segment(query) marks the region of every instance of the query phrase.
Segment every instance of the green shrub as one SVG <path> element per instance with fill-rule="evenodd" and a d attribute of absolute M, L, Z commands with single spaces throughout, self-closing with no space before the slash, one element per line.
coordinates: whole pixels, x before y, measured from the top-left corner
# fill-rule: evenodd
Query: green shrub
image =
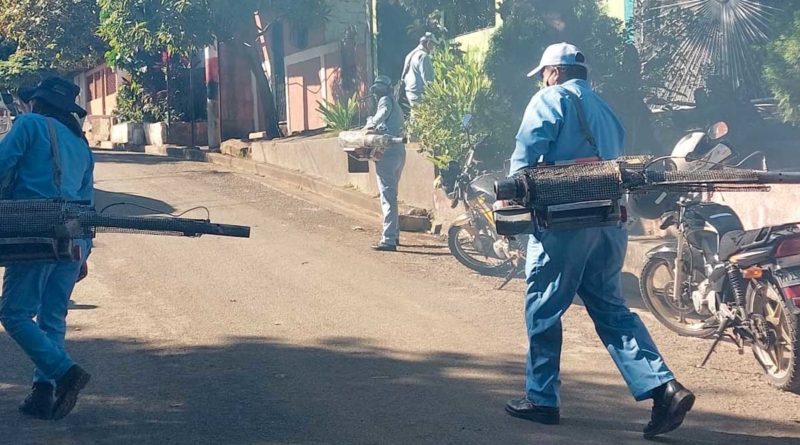
<path fill-rule="evenodd" d="M 138 82 L 134 81 L 127 81 L 117 89 L 117 105 L 113 115 L 121 122 L 144 122 L 149 123 L 167 121 L 167 108 L 166 94 L 150 93 Z M 176 112 L 173 109 L 171 116 L 176 116 Z"/>
<path fill-rule="evenodd" d="M 641 77 L 641 65 L 634 47 L 627 42 L 625 30 L 619 21 L 606 15 L 597 0 L 504 0 L 500 9 L 502 24 L 492 38 L 486 60 L 486 67 L 493 84 L 494 93 L 510 105 L 506 116 L 517 127 L 521 121 L 524 109 L 539 86 L 525 75 L 539 62 L 542 53 L 548 45 L 559 42 L 569 42 L 575 44 L 585 53 L 590 69 L 590 81 L 595 89 L 605 98 L 620 117 L 627 129 L 626 148 L 629 153 L 655 151 L 656 144 L 649 118 L 649 111 L 645 105 Z M 512 143 L 516 128 L 509 136 Z"/>
<path fill-rule="evenodd" d="M 793 16 L 793 20 L 789 19 L 780 26 L 780 35 L 767 46 L 767 59 L 764 69 L 764 75 L 767 83 L 778 104 L 778 109 L 783 120 L 796 125 L 800 123 L 800 12 L 796 12 Z"/>
<path fill-rule="evenodd" d="M 351 129 L 353 126 L 357 111 L 357 104 L 358 102 L 355 96 L 345 98 L 343 101 L 335 103 L 318 101 L 318 110 L 322 115 L 324 121 L 329 129 L 340 131 Z"/>
<path fill-rule="evenodd" d="M 491 94 L 491 83 L 479 59 L 473 55 L 464 55 L 452 48 L 444 47 L 434 52 L 433 57 L 435 80 L 427 86 L 421 101 L 416 105 L 409 120 L 409 132 L 418 139 L 423 150 L 438 168 L 443 168 L 451 161 L 462 163 L 469 148 L 466 134 L 461 126 L 462 118 L 466 113 L 474 115 L 472 134 L 473 139 L 487 137 L 487 141 L 505 138 L 513 140 L 513 135 L 506 134 L 506 126 L 499 124 L 503 119 L 502 112 L 498 112 L 497 102 Z M 492 147 L 488 152 L 476 153 L 482 160 L 493 160 L 498 157 L 509 157 L 511 149 L 499 148 L 490 142 L 485 146 Z"/>

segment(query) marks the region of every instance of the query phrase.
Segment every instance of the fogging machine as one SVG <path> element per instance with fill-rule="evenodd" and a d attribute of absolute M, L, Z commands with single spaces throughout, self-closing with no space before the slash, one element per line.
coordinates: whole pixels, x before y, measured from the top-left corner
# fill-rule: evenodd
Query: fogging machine
<path fill-rule="evenodd" d="M 0 200 L 0 266 L 17 263 L 44 261 L 78 261 L 81 257 L 80 247 L 76 240 L 93 238 L 100 232 L 133 233 L 155 235 L 166 235 L 196 237 L 203 235 L 211 235 L 246 238 L 250 235 L 250 227 L 212 223 L 210 220 L 182 218 L 168 216 L 122 216 L 99 213 L 90 204 L 69 202 L 57 200 Z"/>
<path fill-rule="evenodd" d="M 621 158 L 617 160 L 540 166 L 528 168 L 506 179 L 495 181 L 495 193 L 498 201 L 510 201 L 511 205 L 494 211 L 497 232 L 502 235 L 511 236 L 531 232 L 533 228 L 558 230 L 617 225 L 627 219 L 626 210 L 619 204 L 625 193 L 663 192 L 664 196 L 668 193 L 723 191 L 767 191 L 767 184 L 800 183 L 800 172 L 775 172 L 730 168 L 712 170 L 676 171 L 650 169 L 659 160 L 646 156 Z"/>

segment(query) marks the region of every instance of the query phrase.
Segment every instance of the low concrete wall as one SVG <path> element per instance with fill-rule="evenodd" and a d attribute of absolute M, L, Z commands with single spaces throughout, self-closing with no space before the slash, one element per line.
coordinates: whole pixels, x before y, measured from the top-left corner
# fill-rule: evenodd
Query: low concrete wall
<path fill-rule="evenodd" d="M 339 146 L 336 138 L 291 138 L 279 141 L 261 141 L 252 143 L 250 157 L 255 161 L 269 164 L 296 171 L 322 179 L 331 184 L 343 187 L 351 187 L 372 196 L 379 195 L 376 181 L 374 164 L 370 164 L 370 173 L 349 173 L 347 156 Z M 399 200 L 409 206 L 430 210 L 434 208 L 433 185 L 435 174 L 433 164 L 422 154 L 418 153 L 414 145 L 407 145 L 407 159 L 400 185 Z"/>
<path fill-rule="evenodd" d="M 181 122 L 176 122 L 171 124 L 170 125 L 169 134 L 165 145 L 172 145 L 191 146 L 191 123 Z M 196 146 L 204 146 L 208 145 L 208 131 L 207 122 L 203 121 L 197 121 L 195 124 L 195 132 L 194 137 Z"/>
<path fill-rule="evenodd" d="M 378 195 L 373 163 L 369 173 L 349 173 L 346 155 L 341 150 L 335 137 L 318 137 L 302 138 L 298 137 L 275 141 L 261 141 L 252 143 L 248 155 L 254 161 L 279 167 L 317 178 L 335 186 L 352 188 L 373 197 Z M 728 192 L 714 194 L 713 200 L 731 206 L 739 215 L 747 229 L 796 221 L 800 221 L 800 186 L 777 185 L 769 192 Z M 433 189 L 435 174 L 433 164 L 422 154 L 418 153 L 416 144 L 407 144 L 407 160 L 400 186 L 400 200 L 409 206 L 430 210 L 434 217 L 434 226 L 441 225 L 443 230 L 447 230 L 448 223 L 463 212 L 463 207 L 451 208 L 450 201 L 442 191 Z M 658 229 L 658 220 L 641 220 L 632 215 L 633 219 L 628 226 L 632 235 L 662 237 L 668 234 Z"/>
<path fill-rule="evenodd" d="M 147 123 L 143 124 L 146 145 L 159 146 L 166 145 L 166 124 L 159 122 L 157 123 Z"/>
<path fill-rule="evenodd" d="M 167 124 L 163 122 L 147 123 L 143 125 L 146 145 L 161 146 L 171 145 L 186 146 L 191 146 L 191 124 L 182 122 L 174 122 L 169 125 L 169 131 L 167 131 Z M 203 121 L 201 122 L 195 122 L 195 146 L 203 146 L 208 144 L 208 136 L 207 123 Z"/>
<path fill-rule="evenodd" d="M 83 125 L 83 129 L 86 133 L 87 139 L 94 144 L 111 140 L 111 136 L 113 121 L 114 117 L 110 116 L 90 115 L 85 118 Z"/>
<path fill-rule="evenodd" d="M 120 124 L 114 125 L 111 128 L 111 142 L 117 144 L 127 144 L 137 146 L 141 146 L 145 145 L 145 141 L 143 124 L 139 123 L 124 123 Z"/>
<path fill-rule="evenodd" d="M 800 221 L 800 185 L 776 185 L 768 192 L 721 192 L 714 195 L 713 200 L 722 204 L 728 205 L 736 211 L 746 229 L 753 229 L 766 226 Z"/>

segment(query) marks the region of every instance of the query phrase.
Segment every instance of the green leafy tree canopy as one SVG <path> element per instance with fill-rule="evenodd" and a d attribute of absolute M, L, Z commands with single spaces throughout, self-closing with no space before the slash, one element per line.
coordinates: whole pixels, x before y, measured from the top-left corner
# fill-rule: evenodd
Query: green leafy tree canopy
<path fill-rule="evenodd" d="M 596 0 L 505 0 L 499 10 L 504 23 L 493 36 L 485 63 L 496 94 L 511 105 L 510 116 L 514 116 L 517 124 L 530 98 L 538 87 L 537 82 L 525 76 L 538 63 L 545 48 L 552 44 L 566 41 L 577 45 L 584 53 L 590 66 L 590 81 L 595 89 L 607 100 L 621 117 L 628 131 L 627 143 L 630 153 L 654 151 L 656 145 L 648 119 L 649 111 L 645 105 L 641 77 L 641 66 L 635 47 L 629 44 L 621 22 L 608 16 Z"/>
<path fill-rule="evenodd" d="M 764 68 L 764 74 L 767 84 L 777 101 L 780 114 L 785 122 L 800 124 L 800 12 L 795 12 L 779 25 L 779 35 L 767 47 L 767 58 Z"/>
<path fill-rule="evenodd" d="M 96 32 L 99 21 L 99 8 L 96 0 L 0 0 L 0 49 L 0 85 L 10 88 L 37 81 L 45 74 L 64 74 L 89 67 L 101 58 L 106 46 Z"/>

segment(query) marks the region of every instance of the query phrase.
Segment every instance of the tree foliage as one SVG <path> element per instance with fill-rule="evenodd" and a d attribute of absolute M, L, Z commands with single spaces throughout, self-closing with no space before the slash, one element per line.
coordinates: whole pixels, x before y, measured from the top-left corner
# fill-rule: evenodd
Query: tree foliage
<path fill-rule="evenodd" d="M 265 115 L 269 117 L 267 132 L 270 137 L 280 136 L 273 92 L 262 67 L 260 51 L 255 44 L 259 36 L 277 22 L 300 23 L 310 26 L 324 19 L 330 11 L 325 0 L 100 0 L 102 20 L 99 33 L 108 41 L 111 48 L 106 59 L 113 64 L 127 69 L 133 75 L 157 68 L 151 62 L 153 55 L 163 52 L 185 56 L 189 56 L 216 39 L 234 52 L 244 56 L 248 61 L 252 72 L 256 77 Z M 266 20 L 265 29 L 257 29 L 254 19 L 256 10 Z"/>
<path fill-rule="evenodd" d="M 91 66 L 101 57 L 106 46 L 96 33 L 99 19 L 97 0 L 0 0 L 0 84 L 7 87 L 16 87 L 23 83 L 34 82 L 46 74 L 64 74 Z"/>
<path fill-rule="evenodd" d="M 129 65 L 139 64 L 142 60 L 141 54 L 159 54 L 164 51 L 174 54 L 187 55 L 201 48 L 212 40 L 207 2 L 198 0 L 99 0 L 101 10 L 100 35 L 109 43 L 110 49 L 106 56 L 109 63 L 129 69 L 138 67 Z"/>
<path fill-rule="evenodd" d="M 466 133 L 461 127 L 462 118 L 466 113 L 474 116 L 472 135 L 473 139 L 485 139 L 489 143 L 483 146 L 492 147 L 492 152 L 475 153 L 485 161 L 494 162 L 495 155 L 503 151 L 494 143 L 508 136 L 505 116 L 497 105 L 497 101 L 491 92 L 491 82 L 478 59 L 473 55 L 464 55 L 444 45 L 433 53 L 433 64 L 435 72 L 435 80 L 426 87 L 425 94 L 413 110 L 409 125 L 410 133 L 418 136 L 424 151 L 437 167 L 444 168 L 451 162 L 462 163 L 469 147 Z"/>
<path fill-rule="evenodd" d="M 495 92 L 511 105 L 511 115 L 520 118 L 528 101 L 537 88 L 536 82 L 525 75 L 537 64 L 545 48 L 550 44 L 567 41 L 576 45 L 585 53 L 590 67 L 590 80 L 596 90 L 604 96 L 623 120 L 629 135 L 627 144 L 630 152 L 656 151 L 655 143 L 647 116 L 649 112 L 644 103 L 639 57 L 635 47 L 628 43 L 623 26 L 619 21 L 606 15 L 596 0 L 505 0 L 499 10 L 504 23 L 492 38 L 486 64 Z"/>
<path fill-rule="evenodd" d="M 764 69 L 764 74 L 767 84 L 777 101 L 779 111 L 784 121 L 795 125 L 800 124 L 800 11 L 787 16 L 789 17 L 778 24 L 778 35 L 767 47 L 767 58 Z"/>

